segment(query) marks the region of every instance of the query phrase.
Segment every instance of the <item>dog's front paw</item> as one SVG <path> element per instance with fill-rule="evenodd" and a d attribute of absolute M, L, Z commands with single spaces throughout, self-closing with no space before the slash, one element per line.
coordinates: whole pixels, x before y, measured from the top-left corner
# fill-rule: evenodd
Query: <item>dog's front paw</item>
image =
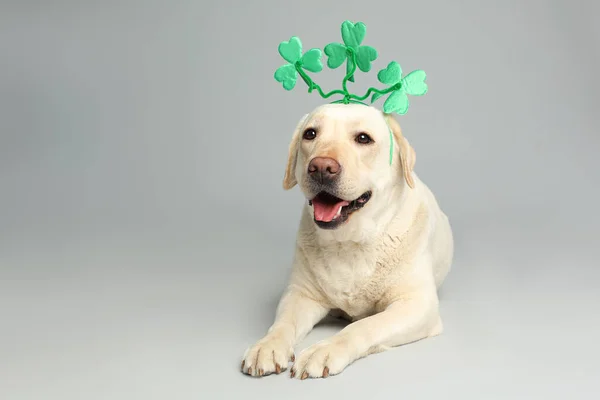
<path fill-rule="evenodd" d="M 241 366 L 242 372 L 251 376 L 258 377 L 269 375 L 273 373 L 279 374 L 287 369 L 289 361 L 294 361 L 294 356 L 293 349 L 283 340 L 276 338 L 271 338 L 265 337 L 260 341 L 246 351 Z"/>
<path fill-rule="evenodd" d="M 312 378 L 323 378 L 340 373 L 352 360 L 348 345 L 345 339 L 339 338 L 326 340 L 315 344 L 300 353 L 290 372 L 292 377 L 301 379 Z"/>

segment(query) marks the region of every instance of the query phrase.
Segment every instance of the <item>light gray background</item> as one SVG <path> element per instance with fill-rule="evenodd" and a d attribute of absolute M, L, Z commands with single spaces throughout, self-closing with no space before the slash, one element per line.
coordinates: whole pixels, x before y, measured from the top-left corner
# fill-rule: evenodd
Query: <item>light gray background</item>
<path fill-rule="evenodd" d="M 588 399 L 598 396 L 600 318 L 598 239 L 599 172 L 600 6 L 595 1 L 400 1 L 196 1 L 3 1 L 0 12 L 0 398 L 4 400 L 47 399 L 300 399 L 349 398 L 390 399 Z M 323 101 L 300 86 L 289 94 L 271 78 L 280 61 L 277 43 L 298 34 L 308 49 L 340 40 L 339 26 L 344 19 L 364 21 L 369 26 L 365 42 L 379 49 L 374 71 L 397 59 L 406 71 L 421 68 L 428 72 L 429 94 L 413 100 L 409 113 L 401 119 L 404 131 L 418 153 L 417 172 L 436 194 L 456 230 L 456 255 L 453 270 L 441 295 L 444 335 L 358 361 L 342 374 L 325 380 L 293 381 L 286 374 L 257 380 L 241 375 L 239 365 L 244 349 L 265 334 L 287 276 L 302 199 L 298 190 L 283 192 L 281 184 L 289 139 L 299 117 Z M 343 72 L 326 70 L 315 78 L 327 91 L 340 85 Z M 338 325 L 321 326 L 296 350 L 338 331 Z M 375 83 L 375 74 L 357 74 L 357 93 Z"/>

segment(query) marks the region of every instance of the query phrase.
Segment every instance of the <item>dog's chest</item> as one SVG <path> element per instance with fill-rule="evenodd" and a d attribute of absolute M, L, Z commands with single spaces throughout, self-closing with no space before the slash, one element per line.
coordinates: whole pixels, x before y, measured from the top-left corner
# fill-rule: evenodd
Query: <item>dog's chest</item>
<path fill-rule="evenodd" d="M 327 298 L 334 307 L 342 310 L 352 317 L 359 318 L 373 313 L 377 302 L 381 297 L 385 289 L 382 278 L 381 264 L 376 249 L 356 244 L 345 244 L 321 250 L 319 256 L 314 260 L 313 271 L 318 284 Z"/>

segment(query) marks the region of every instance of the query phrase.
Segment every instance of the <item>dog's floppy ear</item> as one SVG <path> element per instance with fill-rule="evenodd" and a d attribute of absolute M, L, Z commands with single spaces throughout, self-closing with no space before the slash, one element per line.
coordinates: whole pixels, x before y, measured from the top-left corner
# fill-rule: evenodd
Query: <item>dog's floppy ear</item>
<path fill-rule="evenodd" d="M 416 154 L 413 148 L 408 141 L 403 135 L 399 124 L 395 118 L 390 114 L 385 114 L 385 118 L 388 125 L 392 131 L 394 137 L 399 147 L 400 158 L 403 176 L 407 183 L 412 188 L 414 188 L 414 180 L 412 175 L 416 161 Z"/>
<path fill-rule="evenodd" d="M 289 147 L 287 164 L 283 181 L 283 188 L 286 190 L 292 189 L 297 183 L 295 172 L 296 166 L 299 147 L 300 137 L 303 125 L 309 114 L 305 114 L 301 119 L 297 125 L 292 137 Z"/>

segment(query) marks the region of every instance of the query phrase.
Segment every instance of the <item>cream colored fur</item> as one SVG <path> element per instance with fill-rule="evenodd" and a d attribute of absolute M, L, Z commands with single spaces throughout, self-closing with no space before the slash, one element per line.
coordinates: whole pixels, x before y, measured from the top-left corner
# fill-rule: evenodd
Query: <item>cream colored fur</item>
<path fill-rule="evenodd" d="M 345 224 L 334 230 L 322 230 L 313 222 L 313 212 L 307 201 L 302 214 L 289 284 L 278 306 L 274 323 L 263 338 L 247 350 L 243 358 L 242 371 L 252 376 L 261 376 L 284 371 L 293 360 L 291 375 L 301 379 L 323 377 L 340 373 L 352 362 L 367 355 L 442 333 L 442 322 L 439 316 L 437 291 L 449 271 L 453 255 L 453 239 L 448 219 L 440 209 L 431 191 L 414 173 L 415 153 L 393 118 L 372 107 L 360 105 L 323 105 L 301 119 L 295 131 L 290 145 L 288 162 L 283 185 L 288 190 L 298 184 L 308 200 L 317 193 L 311 193 L 306 172 L 309 161 L 316 156 L 333 157 L 342 165 L 341 192 L 345 199 L 355 199 L 368 190 L 372 190 L 372 197 L 365 207 L 352 214 Z M 347 316 L 353 322 L 332 337 L 311 346 L 294 357 L 294 347 L 319 321 L 332 312 Z M 369 145 L 359 145 L 353 138 L 360 132 L 368 133 L 375 142 Z M 317 139 L 311 141 L 303 140 L 302 133 L 309 127 L 318 129 Z M 389 127 L 393 130 L 393 163 L 389 163 Z"/>

